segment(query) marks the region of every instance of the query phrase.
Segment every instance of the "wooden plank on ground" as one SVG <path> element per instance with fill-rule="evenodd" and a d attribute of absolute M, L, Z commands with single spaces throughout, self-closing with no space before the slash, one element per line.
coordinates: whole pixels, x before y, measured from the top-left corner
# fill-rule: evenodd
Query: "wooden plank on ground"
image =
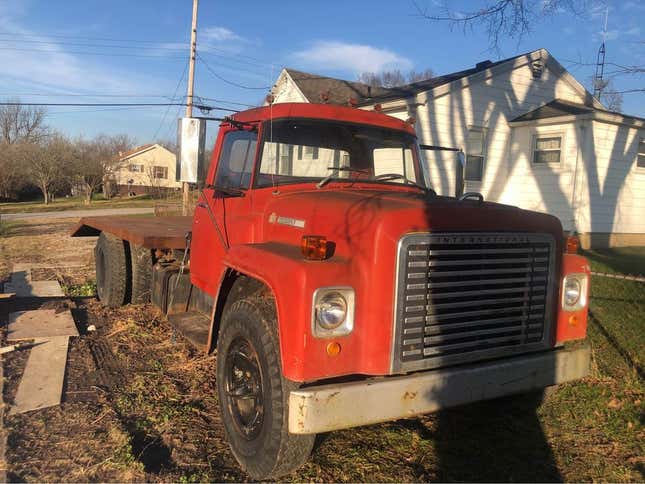
<path fill-rule="evenodd" d="M 78 332 L 74 320 L 70 311 L 68 310 L 57 313 L 52 309 L 38 310 L 13 312 L 9 314 L 9 323 L 8 327 L 7 340 L 12 341 L 41 338 L 50 339 L 50 337 L 59 337 L 78 336 Z"/>
<path fill-rule="evenodd" d="M 17 390 L 15 399 L 9 415 L 17 414 L 49 407 L 60 404 L 62 393 L 68 349 L 68 336 L 58 336 L 49 338 L 46 342 L 32 348 L 27 362 L 23 376 Z"/>
<path fill-rule="evenodd" d="M 4 284 L 4 290 L 8 292 L 12 292 L 16 294 L 16 297 L 63 297 L 64 294 L 60 285 L 57 281 L 32 281 L 17 283 L 12 282 Z"/>

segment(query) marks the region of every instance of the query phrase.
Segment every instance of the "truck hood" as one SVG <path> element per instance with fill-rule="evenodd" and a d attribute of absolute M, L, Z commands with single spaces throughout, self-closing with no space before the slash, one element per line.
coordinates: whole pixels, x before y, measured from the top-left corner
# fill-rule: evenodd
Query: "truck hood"
<path fill-rule="evenodd" d="M 302 235 L 323 235 L 336 246 L 336 253 L 340 255 L 354 255 L 358 252 L 385 249 L 384 244 L 392 248 L 405 233 L 418 232 L 534 232 L 553 234 L 556 244 L 561 244 L 562 228 L 559 220 L 553 216 L 496 203 L 467 200 L 461 201 L 447 197 L 434 197 L 415 192 L 399 190 L 369 190 L 325 188 L 321 190 L 284 193 L 275 197 L 267 204 L 263 219 L 263 241 L 279 241 L 298 245 Z"/>

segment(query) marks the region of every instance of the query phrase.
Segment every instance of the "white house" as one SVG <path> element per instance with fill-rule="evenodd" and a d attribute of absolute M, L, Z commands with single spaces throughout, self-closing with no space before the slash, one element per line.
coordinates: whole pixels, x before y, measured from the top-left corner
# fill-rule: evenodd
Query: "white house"
<path fill-rule="evenodd" d="M 350 99 L 364 109 L 379 109 L 388 114 L 404 119 L 412 117 L 428 164 L 432 185 L 440 194 L 454 195 L 457 176 L 456 152 L 428 148 L 437 147 L 462 149 L 466 156 L 464 191 L 479 191 L 486 199 L 550 213 L 559 217 L 566 230 L 579 232 L 584 247 L 594 246 L 645 245 L 645 119 L 607 111 L 593 96 L 543 48 L 532 52 L 496 62 L 484 61 L 469 69 L 396 88 L 371 88 L 364 84 L 285 69 L 280 74 L 273 89 L 274 102 L 327 102 L 345 104 Z"/>
<path fill-rule="evenodd" d="M 147 144 L 119 154 L 117 167 L 111 177 L 111 184 L 116 192 L 123 194 L 141 194 L 148 193 L 154 195 L 159 195 L 165 192 L 179 190 L 182 184 L 176 181 L 175 177 L 176 165 L 176 155 L 159 144 Z"/>

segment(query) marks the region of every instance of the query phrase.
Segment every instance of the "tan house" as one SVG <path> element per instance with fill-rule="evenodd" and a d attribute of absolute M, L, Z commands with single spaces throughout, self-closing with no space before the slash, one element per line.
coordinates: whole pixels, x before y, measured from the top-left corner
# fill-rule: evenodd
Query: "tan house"
<path fill-rule="evenodd" d="M 176 160 L 176 155 L 159 144 L 147 144 L 119 154 L 120 163 L 111 177 L 110 184 L 113 188 L 113 192 L 124 195 L 138 195 L 143 194 L 160 195 L 169 191 L 173 191 L 181 189 L 181 183 L 175 180 Z"/>
<path fill-rule="evenodd" d="M 429 182 L 440 194 L 450 195 L 462 190 L 481 192 L 486 199 L 549 213 L 558 217 L 566 230 L 579 232 L 584 246 L 645 245 L 645 119 L 609 111 L 596 99 L 546 50 L 541 49 L 496 62 L 485 61 L 465 70 L 391 89 L 370 87 L 364 84 L 286 69 L 281 72 L 273 88 L 274 102 L 324 102 L 346 104 L 349 98 L 362 109 L 379 109 L 392 116 L 413 120 L 430 174 Z M 466 167 L 460 169 L 457 154 L 453 150 L 463 150 Z"/>

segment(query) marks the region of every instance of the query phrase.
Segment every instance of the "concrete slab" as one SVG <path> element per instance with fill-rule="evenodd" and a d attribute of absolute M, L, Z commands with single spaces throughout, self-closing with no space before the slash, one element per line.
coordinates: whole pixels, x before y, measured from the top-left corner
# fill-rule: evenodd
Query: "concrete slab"
<path fill-rule="evenodd" d="M 64 294 L 60 285 L 57 281 L 28 281 L 25 279 L 14 282 L 12 276 L 12 282 L 4 284 L 4 292 L 11 292 L 15 293 L 17 297 L 63 297 Z"/>
<path fill-rule="evenodd" d="M 68 336 L 58 336 L 49 338 L 46 342 L 32 348 L 27 362 L 23 376 L 17 390 L 14 403 L 8 415 L 13 415 L 58 405 L 61 401 L 67 356 L 68 348 Z"/>
<path fill-rule="evenodd" d="M 69 310 L 57 313 L 52 309 L 45 309 L 41 310 L 23 311 L 10 313 L 7 337 L 7 340 L 12 341 L 41 338 L 48 339 L 51 337 L 59 337 L 78 336 L 78 332 L 71 313 Z"/>

